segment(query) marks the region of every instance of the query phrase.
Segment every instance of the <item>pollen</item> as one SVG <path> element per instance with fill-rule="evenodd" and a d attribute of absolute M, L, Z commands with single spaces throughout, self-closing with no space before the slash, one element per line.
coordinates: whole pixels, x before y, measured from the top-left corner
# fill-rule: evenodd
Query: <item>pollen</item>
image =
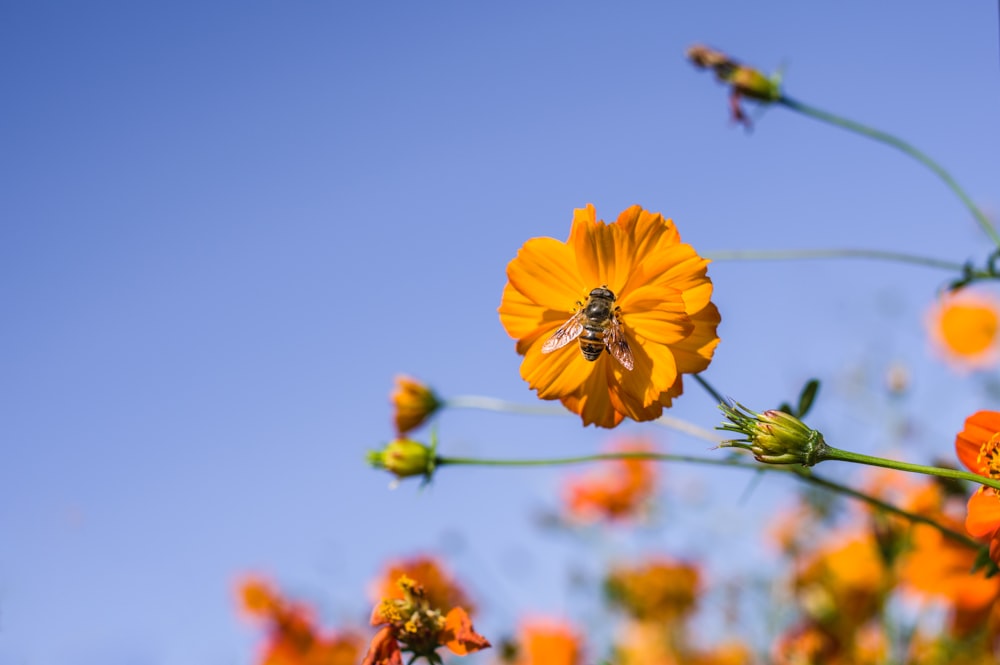
<path fill-rule="evenodd" d="M 984 474 L 991 478 L 1000 478 L 1000 433 L 994 434 L 982 444 L 977 458 L 977 462 L 981 467 Z"/>

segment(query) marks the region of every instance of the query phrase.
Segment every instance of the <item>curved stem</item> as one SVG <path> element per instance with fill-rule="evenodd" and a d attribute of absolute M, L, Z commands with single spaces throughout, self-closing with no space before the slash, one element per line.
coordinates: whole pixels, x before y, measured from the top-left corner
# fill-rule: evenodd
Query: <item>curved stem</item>
<path fill-rule="evenodd" d="M 894 147 L 920 162 L 934 173 L 946 184 L 968 209 L 986 234 L 990 237 L 994 244 L 1000 247 L 1000 235 L 982 212 L 948 172 L 928 156 L 910 144 L 892 135 L 856 122 L 810 106 L 783 95 L 776 101 L 788 108 L 813 118 L 859 134 Z"/>
<path fill-rule="evenodd" d="M 766 250 L 716 250 L 702 253 L 705 257 L 713 261 L 769 261 L 855 258 L 898 262 L 924 266 L 956 272 L 961 272 L 964 268 L 963 264 L 927 257 L 889 251 L 845 248 L 841 249 Z"/>
<path fill-rule="evenodd" d="M 1000 490 L 1000 480 L 990 478 L 969 472 L 963 471 L 909 463 L 861 454 L 826 446 L 819 454 L 819 461 L 834 460 L 856 463 L 953 479 L 965 480 Z"/>
<path fill-rule="evenodd" d="M 809 483 L 869 504 L 877 508 L 905 518 L 915 523 L 921 523 L 936 529 L 947 537 L 975 549 L 982 549 L 983 545 L 966 535 L 953 530 L 926 516 L 910 512 L 845 485 L 815 475 L 804 469 L 788 466 L 771 466 L 742 461 L 733 457 L 722 459 L 638 451 L 543 459 L 500 459 L 440 457 L 435 457 L 435 467 L 451 465 L 507 467 L 524 467 L 565 465 L 614 460 L 635 460 L 668 461 L 740 468 L 762 472 L 789 473 L 802 482 Z"/>

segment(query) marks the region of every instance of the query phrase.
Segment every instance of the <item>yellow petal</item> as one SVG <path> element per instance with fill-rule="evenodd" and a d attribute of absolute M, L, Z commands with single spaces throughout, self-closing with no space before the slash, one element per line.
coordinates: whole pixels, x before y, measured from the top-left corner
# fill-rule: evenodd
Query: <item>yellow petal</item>
<path fill-rule="evenodd" d="M 594 363 L 587 361 L 581 354 L 579 345 L 575 341 L 548 354 L 541 354 L 541 347 L 547 337 L 540 337 L 526 351 L 521 367 L 521 377 L 529 383 L 530 388 L 537 391 L 541 399 L 559 399 L 578 391 L 594 371 Z"/>
<path fill-rule="evenodd" d="M 621 264 L 625 257 L 619 256 L 617 230 L 599 221 L 592 221 L 579 217 L 574 219 L 568 243 L 575 254 L 579 273 L 589 289 L 605 286 L 617 295 L 624 285 L 627 267 Z"/>
<path fill-rule="evenodd" d="M 609 394 L 605 372 L 603 367 L 598 367 L 589 375 L 576 394 L 565 396 L 562 401 L 567 408 L 579 414 L 583 421 L 584 426 L 593 424 L 600 427 L 611 428 L 616 426 L 622 421 L 624 416 L 613 408 Z M 594 363 L 598 365 L 609 362 L 616 362 L 606 354 Z"/>
<path fill-rule="evenodd" d="M 695 373 L 700 372 L 707 368 L 720 341 L 716 331 L 721 319 L 718 310 L 715 305 L 711 303 L 703 309 L 690 317 L 693 329 L 689 335 L 679 342 L 669 345 L 676 361 L 677 370 L 682 373 Z"/>
<path fill-rule="evenodd" d="M 576 302 L 589 292 L 586 284 L 581 280 L 573 251 L 566 244 L 551 238 L 538 237 L 528 240 L 507 267 L 507 276 L 510 283 L 528 300 L 538 305 L 558 311 L 571 313 Z"/>
<path fill-rule="evenodd" d="M 643 287 L 629 294 L 628 306 L 622 306 L 622 322 L 627 328 L 651 343 L 658 344 L 671 344 L 678 343 L 691 334 L 694 328 L 686 312 L 686 304 L 680 292 L 656 287 Z"/>

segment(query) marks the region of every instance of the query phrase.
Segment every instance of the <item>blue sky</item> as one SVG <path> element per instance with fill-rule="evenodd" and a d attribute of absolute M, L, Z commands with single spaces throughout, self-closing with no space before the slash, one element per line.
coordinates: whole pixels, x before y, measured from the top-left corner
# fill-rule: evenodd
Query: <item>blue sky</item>
<path fill-rule="evenodd" d="M 685 467 L 664 469 L 674 485 L 720 496 L 701 513 L 675 509 L 647 536 L 617 535 L 593 554 L 566 540 L 540 537 L 530 515 L 555 503 L 560 471 L 449 470 L 426 492 L 408 484 L 388 492 L 386 478 L 362 467 L 363 452 L 391 437 L 387 396 L 395 373 L 414 373 L 446 395 L 482 394 L 531 403 L 515 353 L 496 316 L 506 264 L 528 237 L 566 237 L 573 209 L 592 202 L 609 221 L 633 202 L 666 214 L 697 249 L 855 247 L 894 249 L 959 261 L 985 255 L 989 244 L 954 197 L 924 169 L 885 148 L 776 108 L 763 113 L 751 135 L 728 123 L 724 89 L 683 61 L 686 46 L 706 42 L 768 70 L 784 64 L 789 95 L 902 135 L 942 162 L 988 212 L 997 212 L 998 36 L 995 3 L 857 2 L 676 3 L 48 2 L 0 6 L 0 180 L 0 297 L 5 313 L 0 346 L 0 663 L 247 663 L 258 635 L 233 613 L 232 580 L 242 572 L 262 571 L 317 605 L 328 622 L 355 623 L 366 615 L 366 585 L 387 558 L 429 549 L 447 554 L 487 610 L 487 625 L 503 630 L 524 610 L 575 615 L 562 571 L 619 552 L 653 548 L 696 557 L 755 541 L 760 517 L 791 494 L 785 486 L 737 502 L 745 485 Z M 915 387 L 903 409 L 925 425 L 909 442 L 914 460 L 946 454 L 964 415 L 984 406 L 984 377 L 962 378 L 928 359 L 921 323 L 924 309 L 947 275 L 919 268 L 858 262 L 718 263 L 711 267 L 724 338 L 707 376 L 725 393 L 762 408 L 788 398 L 812 375 L 829 381 L 815 417 L 829 432 L 877 448 L 889 420 L 870 400 L 851 399 L 897 361 L 911 368 Z M 574 421 L 456 412 L 440 423 L 446 453 L 524 456 L 596 451 L 614 437 Z M 711 427 L 718 419 L 712 403 L 691 384 L 673 414 Z M 702 452 L 705 444 L 654 430 L 665 449 Z"/>

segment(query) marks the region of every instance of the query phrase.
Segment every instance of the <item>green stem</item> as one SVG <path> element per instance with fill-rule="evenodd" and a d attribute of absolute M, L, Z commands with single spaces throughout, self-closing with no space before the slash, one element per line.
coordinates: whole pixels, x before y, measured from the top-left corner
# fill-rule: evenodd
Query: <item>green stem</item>
<path fill-rule="evenodd" d="M 723 396 L 710 385 L 708 381 L 699 374 L 692 374 L 693 378 L 715 399 L 718 404 L 727 404 L 728 402 Z"/>
<path fill-rule="evenodd" d="M 897 252 L 888 251 L 844 248 L 840 249 L 771 250 L 721 250 L 705 252 L 704 257 L 714 261 L 771 261 L 850 258 L 880 260 L 912 264 L 941 269 L 954 272 L 960 272 L 964 270 L 965 265 L 949 261 Z M 988 276 L 984 272 L 980 277 Z"/>
<path fill-rule="evenodd" d="M 1000 247 L 1000 235 L 982 212 L 948 172 L 928 156 L 908 143 L 892 135 L 856 122 L 810 106 L 782 95 L 777 101 L 788 108 L 813 118 L 859 134 L 894 147 L 915 159 L 927 167 L 945 183 L 969 210 L 984 231 L 991 239 L 996 246 Z"/>
<path fill-rule="evenodd" d="M 838 449 L 826 445 L 819 453 L 819 461 L 833 460 L 856 463 L 953 479 L 966 480 L 1000 490 L 1000 480 L 995 479 L 964 471 L 915 464 L 871 456 Z"/>
<path fill-rule="evenodd" d="M 434 465 L 438 467 L 449 465 L 510 467 L 522 467 L 568 465 L 602 461 L 625 460 L 644 460 L 681 462 L 751 469 L 759 469 L 758 465 L 734 459 L 722 459 L 639 451 L 631 451 L 545 459 L 501 459 L 437 457 Z"/>
<path fill-rule="evenodd" d="M 531 415 L 556 415 L 563 416 L 576 415 L 559 405 L 551 404 L 526 405 L 491 397 L 470 395 L 449 398 L 443 401 L 443 407 L 477 409 L 498 412 Z M 723 439 L 712 432 L 686 421 L 670 416 L 664 415 L 654 421 L 658 425 L 681 432 L 706 441 L 716 444 L 720 443 Z"/>
<path fill-rule="evenodd" d="M 772 466 L 740 461 L 733 457 L 722 459 L 638 451 L 543 459 L 498 459 L 443 457 L 435 457 L 435 467 L 451 465 L 506 467 L 527 467 L 567 465 L 603 461 L 639 459 L 666 462 L 679 462 L 747 469 L 762 472 L 790 473 L 800 481 L 830 490 L 869 504 L 879 509 L 934 528 L 947 537 L 975 549 L 982 549 L 982 545 L 968 536 L 950 529 L 928 517 L 910 512 L 845 485 L 817 476 L 803 469 L 786 465 Z"/>

